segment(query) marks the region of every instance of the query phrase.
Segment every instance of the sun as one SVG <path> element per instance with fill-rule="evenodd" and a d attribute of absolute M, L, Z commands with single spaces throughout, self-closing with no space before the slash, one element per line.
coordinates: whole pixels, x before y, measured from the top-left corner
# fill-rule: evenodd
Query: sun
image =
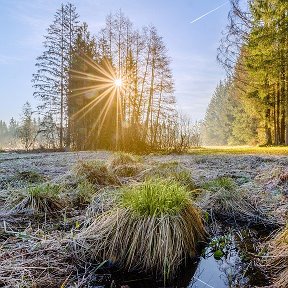
<path fill-rule="evenodd" d="M 122 86 L 122 79 L 118 78 L 120 79 L 115 79 L 114 81 L 114 85 L 119 88 Z"/>

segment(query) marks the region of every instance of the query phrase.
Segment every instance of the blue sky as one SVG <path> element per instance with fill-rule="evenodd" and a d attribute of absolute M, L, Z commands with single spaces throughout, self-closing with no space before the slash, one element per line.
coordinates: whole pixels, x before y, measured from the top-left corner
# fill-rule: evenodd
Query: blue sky
<path fill-rule="evenodd" d="M 176 87 L 175 94 L 179 108 L 194 120 L 198 120 L 204 117 L 206 108 L 218 82 L 225 77 L 224 71 L 216 61 L 217 50 L 222 32 L 227 24 L 227 17 L 229 9 L 228 2 L 216 11 L 191 24 L 192 21 L 223 4 L 226 0 L 94 0 L 69 1 L 76 5 L 81 21 L 87 22 L 92 33 L 97 33 L 103 26 L 107 15 L 111 12 L 116 12 L 120 9 L 129 17 L 136 27 L 140 27 L 151 24 L 157 27 L 159 34 L 163 37 L 172 60 L 172 66 Z M 53 19 L 55 11 L 59 8 L 63 1 L 57 0 L 0 0 L 0 33 L 1 37 L 0 54 L 0 119 L 7 121 L 12 117 L 19 119 L 23 105 L 27 100 L 35 107 L 37 102 L 33 98 L 33 90 L 31 82 L 32 75 L 35 71 L 36 57 L 43 52 L 43 36 Z"/>

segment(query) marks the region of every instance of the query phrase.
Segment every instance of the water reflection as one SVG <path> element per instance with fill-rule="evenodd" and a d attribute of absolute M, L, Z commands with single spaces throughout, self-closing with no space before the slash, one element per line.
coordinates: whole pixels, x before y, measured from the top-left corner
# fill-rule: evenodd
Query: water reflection
<path fill-rule="evenodd" d="M 186 264 L 180 271 L 179 276 L 172 283 L 166 284 L 165 288 L 217 288 L 240 287 L 254 287 L 264 283 L 266 285 L 264 277 L 256 268 L 253 264 L 253 259 L 246 257 L 256 252 L 254 244 L 259 242 L 258 234 L 249 230 L 231 230 L 227 233 L 213 238 L 204 250 L 200 258 L 196 260 L 189 260 Z M 156 280 L 152 277 L 146 275 L 124 274 L 120 274 L 114 273 L 113 280 L 108 286 L 99 286 L 97 287 L 130 288 L 160 288 L 164 287 L 164 283 Z"/>
<path fill-rule="evenodd" d="M 229 235 L 229 242 L 223 248 L 223 254 L 221 258 L 216 257 L 215 253 L 221 250 L 216 250 L 209 246 L 207 247 L 204 256 L 200 260 L 199 264 L 195 273 L 192 278 L 192 279 L 187 288 L 204 288 L 211 287 L 215 288 L 238 287 L 243 287 L 247 283 L 247 279 L 242 274 L 242 264 L 239 253 L 236 247 L 235 242 L 233 235 Z"/>

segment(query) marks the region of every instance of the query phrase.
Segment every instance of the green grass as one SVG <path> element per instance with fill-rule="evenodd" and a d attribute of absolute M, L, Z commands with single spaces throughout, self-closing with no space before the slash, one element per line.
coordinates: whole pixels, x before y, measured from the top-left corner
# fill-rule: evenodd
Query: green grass
<path fill-rule="evenodd" d="M 75 190 L 75 197 L 76 197 L 75 201 L 77 205 L 85 205 L 91 203 L 92 199 L 96 192 L 94 185 L 86 180 L 82 181 L 77 185 L 77 186 Z"/>
<path fill-rule="evenodd" d="M 177 182 L 172 180 L 156 179 L 152 179 L 138 185 L 126 188 L 123 188 L 123 193 L 121 197 L 121 205 L 126 208 L 132 211 L 136 214 L 143 216 L 153 216 L 170 215 L 174 215 L 178 213 L 189 203 L 189 194 L 184 186 L 180 186 Z"/>
<path fill-rule="evenodd" d="M 157 164 L 157 165 L 150 169 L 145 173 L 144 178 L 147 180 L 155 178 L 160 178 L 171 179 L 177 182 L 183 186 L 185 186 L 190 190 L 196 189 L 195 188 L 195 184 L 191 176 L 191 174 L 189 170 L 182 166 L 179 162 L 175 161 L 170 161 L 172 162 L 166 162 Z"/>
<path fill-rule="evenodd" d="M 64 188 L 60 185 L 52 184 L 48 183 L 42 185 L 32 186 L 28 187 L 27 192 L 27 194 L 31 197 L 44 197 L 42 198 L 48 197 L 55 198 L 53 197 L 58 197 L 60 193 L 63 189 Z"/>
<path fill-rule="evenodd" d="M 207 182 L 202 185 L 202 189 L 203 188 L 206 190 L 213 191 L 217 191 L 221 189 L 229 190 L 229 191 L 236 187 L 235 183 L 232 178 L 226 177 L 221 177 L 214 179 Z"/>
<path fill-rule="evenodd" d="M 237 154 L 242 155 L 251 154 L 262 155 L 260 154 L 269 155 L 288 155 L 288 146 L 272 146 L 266 147 L 244 146 L 210 146 L 212 147 L 206 146 L 208 147 L 193 148 L 188 151 L 188 154 L 197 155 L 222 155 Z"/>
<path fill-rule="evenodd" d="M 174 180 L 153 178 L 138 185 L 122 188 L 116 206 L 109 211 L 100 214 L 94 218 L 94 221 L 79 234 L 77 239 L 80 243 L 81 255 L 87 255 L 88 259 L 93 259 L 103 261 L 109 259 L 113 259 L 117 264 L 119 268 L 128 271 L 135 271 L 152 273 L 163 277 L 164 281 L 174 276 L 185 259 L 197 256 L 198 244 L 205 239 L 206 233 L 200 212 L 190 199 L 187 189 Z"/>
<path fill-rule="evenodd" d="M 63 191 L 64 187 L 60 185 L 46 183 L 40 185 L 28 187 L 23 193 L 18 193 L 9 197 L 11 198 L 7 200 L 12 204 L 12 210 L 18 211 L 22 211 L 26 209 L 33 209 L 34 211 L 46 213 L 53 213 L 58 211 L 62 209 L 65 205 L 65 200 L 61 198 L 60 193 Z"/>

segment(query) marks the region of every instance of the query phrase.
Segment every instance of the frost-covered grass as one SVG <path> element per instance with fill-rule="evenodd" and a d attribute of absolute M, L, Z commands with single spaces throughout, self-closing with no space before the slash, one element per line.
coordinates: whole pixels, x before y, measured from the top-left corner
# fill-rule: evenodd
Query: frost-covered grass
<path fill-rule="evenodd" d="M 65 206 L 64 200 L 60 194 L 63 190 L 63 186 L 59 185 L 47 183 L 34 186 L 30 186 L 26 189 L 21 190 L 19 191 L 15 191 L 8 197 L 7 201 L 7 205 L 11 207 L 13 211 L 25 211 L 25 209 L 31 209 L 37 212 L 43 213 L 47 213 L 51 214 L 60 210 Z"/>
<path fill-rule="evenodd" d="M 236 187 L 235 183 L 232 178 L 226 177 L 220 177 L 215 179 L 214 179 L 207 182 L 202 185 L 202 189 L 203 188 L 210 191 L 218 191 L 222 188 L 226 190 L 231 190 Z"/>
<path fill-rule="evenodd" d="M 169 179 L 175 181 L 191 190 L 195 189 L 195 185 L 194 181 L 191 176 L 191 172 L 177 161 L 167 161 L 169 162 L 158 163 L 153 165 L 148 169 L 143 172 L 142 178 L 146 179 L 147 180 L 155 178 Z"/>
<path fill-rule="evenodd" d="M 103 186 L 108 185 L 114 185 L 119 184 L 119 182 L 116 175 L 115 175 L 108 169 L 106 164 L 102 161 L 82 161 L 78 163 L 74 169 L 75 173 L 77 177 L 85 179 L 89 182 L 95 185 Z"/>
<path fill-rule="evenodd" d="M 39 283 L 51 287 L 59 287 L 64 283 L 71 286 L 80 281 L 84 286 L 89 284 L 89 275 L 95 275 L 94 271 L 79 270 L 76 263 L 80 258 L 80 266 L 85 262 L 86 267 L 93 267 L 94 260 L 109 259 L 113 262 L 117 256 L 121 264 L 126 263 L 126 269 L 152 270 L 167 275 L 172 272 L 184 258 L 179 255 L 193 256 L 196 242 L 200 239 L 191 240 L 197 229 L 185 229 L 199 223 L 199 208 L 203 212 L 210 224 L 206 224 L 207 230 L 214 219 L 220 219 L 222 225 L 244 225 L 256 223 L 263 223 L 270 226 L 271 222 L 281 225 L 286 221 L 288 181 L 287 158 L 279 156 L 287 152 L 286 147 L 210 147 L 196 149 L 185 155 L 148 155 L 143 158 L 143 163 L 129 154 L 115 155 L 111 157 L 112 153 L 103 151 L 94 152 L 26 154 L 10 153 L 0 153 L 0 244 L 3 248 L 0 252 L 0 286 L 11 287 L 32 287 Z M 71 245 L 81 232 L 89 227 L 85 246 L 87 254 L 80 251 L 84 246 Z M 186 189 L 191 190 L 189 199 L 182 192 Z M 146 181 L 155 183 L 144 189 Z M 114 168 L 108 159 L 116 159 Z M 191 200 L 195 188 L 199 188 L 195 197 Z M 121 193 L 127 189 L 126 198 L 121 197 Z M 285 237 L 284 248 L 287 253 L 287 239 Z M 280 277 L 284 276 L 276 273 L 272 276 Z M 188 238 L 184 242 L 179 241 L 184 237 Z M 169 263 L 161 261 L 166 257 Z M 71 256 L 71 246 L 75 248 Z M 166 249 L 162 249 L 165 242 Z M 276 249 L 275 256 L 279 254 Z M 277 268 L 281 267 L 271 263 Z"/>

